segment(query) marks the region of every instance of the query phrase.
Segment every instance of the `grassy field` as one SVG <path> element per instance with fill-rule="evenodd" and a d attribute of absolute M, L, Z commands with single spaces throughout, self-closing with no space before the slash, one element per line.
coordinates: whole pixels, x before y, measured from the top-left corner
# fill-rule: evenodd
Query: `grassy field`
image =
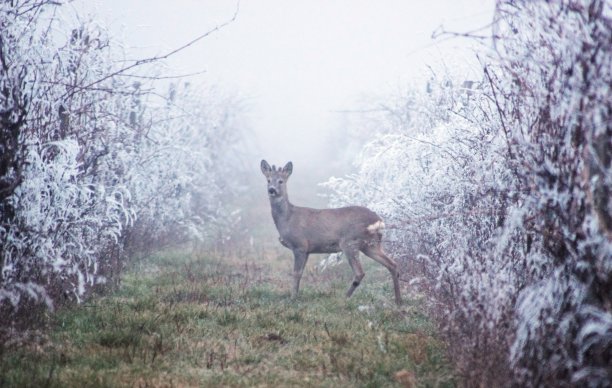
<path fill-rule="evenodd" d="M 92 298 L 84 304 L 57 312 L 44 331 L 31 333 L 27 341 L 15 340 L 0 347 L 0 387 L 24 386 L 41 387 L 130 386 L 145 387 L 170 386 L 335 386 L 453 386 L 453 379 L 445 362 L 441 345 L 433 336 L 432 328 L 414 300 L 406 300 L 401 308 L 394 307 L 388 272 L 383 268 L 365 261 L 366 278 L 351 300 L 343 297 L 351 278 L 350 268 L 345 263 L 318 273 L 310 265 L 304 277 L 300 299 L 293 302 L 289 297 L 291 259 L 286 257 L 263 261 L 233 259 L 224 261 L 184 254 L 164 254 L 136 263 L 126 272 L 120 289 L 112 294 Z"/>

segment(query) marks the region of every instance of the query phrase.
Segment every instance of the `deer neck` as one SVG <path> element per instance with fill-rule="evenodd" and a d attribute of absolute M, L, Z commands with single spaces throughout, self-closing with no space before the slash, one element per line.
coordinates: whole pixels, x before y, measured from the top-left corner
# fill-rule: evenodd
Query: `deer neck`
<path fill-rule="evenodd" d="M 278 230 L 281 224 L 283 224 L 288 221 L 291 215 L 293 206 L 289 201 L 287 194 L 279 198 L 270 198 L 273 219 Z"/>

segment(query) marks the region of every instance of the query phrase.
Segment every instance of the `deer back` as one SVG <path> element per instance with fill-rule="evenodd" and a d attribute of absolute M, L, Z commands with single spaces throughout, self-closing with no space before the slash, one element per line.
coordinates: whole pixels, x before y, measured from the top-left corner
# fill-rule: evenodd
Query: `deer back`
<path fill-rule="evenodd" d="M 383 223 L 378 215 L 365 207 L 354 206 L 330 209 L 316 209 L 294 206 L 286 220 L 276 223 L 279 233 L 284 242 L 291 247 L 303 249 L 309 253 L 328 253 L 339 252 L 342 243 L 353 243 L 359 246 L 372 240 L 381 239 L 377 228 Z"/>

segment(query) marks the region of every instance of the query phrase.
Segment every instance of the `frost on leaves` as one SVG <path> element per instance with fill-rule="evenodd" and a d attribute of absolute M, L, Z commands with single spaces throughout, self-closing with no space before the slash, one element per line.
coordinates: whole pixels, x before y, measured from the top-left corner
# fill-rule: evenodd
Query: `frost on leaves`
<path fill-rule="evenodd" d="M 143 246 L 155 248 L 164 235 L 174 242 L 206 235 L 211 224 L 204 219 L 217 211 L 223 175 L 219 173 L 218 155 L 235 142 L 233 106 L 222 98 L 203 99 L 195 94 L 181 90 L 161 99 L 149 93 L 155 85 L 135 82 L 118 68 L 117 51 L 107 32 L 93 21 L 71 16 L 72 11 L 57 1 L 23 0 L 0 3 L 0 326 L 22 313 L 27 318 L 29 306 L 42 302 L 49 308 L 65 300 L 81 300 L 93 286 L 113 280 L 122 268 L 127 249 L 131 253 Z"/>
<path fill-rule="evenodd" d="M 346 178 L 330 180 L 327 185 L 336 191 L 335 202 L 366 204 L 382 214 L 393 233 L 389 242 L 396 256 L 401 256 L 410 272 L 431 280 L 424 288 L 435 297 L 431 308 L 447 337 L 451 355 L 462 378 L 476 385 L 565 386 L 604 386 L 612 380 L 612 204 L 612 134 L 610 100 L 612 61 L 612 25 L 610 7 L 606 0 L 548 2 L 497 2 L 492 53 L 482 59 L 483 75 L 468 91 L 453 87 L 445 80 L 431 80 L 427 93 L 412 93 L 402 108 L 377 118 L 378 137 L 365 145 L 356 163 L 358 174 Z"/>

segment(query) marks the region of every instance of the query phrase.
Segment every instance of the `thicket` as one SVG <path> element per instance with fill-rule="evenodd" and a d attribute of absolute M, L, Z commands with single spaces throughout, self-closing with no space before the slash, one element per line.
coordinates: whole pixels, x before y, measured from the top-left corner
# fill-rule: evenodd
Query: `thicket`
<path fill-rule="evenodd" d="M 466 385 L 489 386 L 608 386 L 612 380 L 612 129 L 611 120 L 612 25 L 610 3 L 598 0 L 546 2 L 498 1 L 494 15 L 491 46 L 480 58 L 483 71 L 480 79 L 465 82 L 452 77 L 433 77 L 425 92 L 410 90 L 364 120 L 370 140 L 355 161 L 358 171 L 355 175 L 326 182 L 334 191 L 334 204 L 358 203 L 368 205 L 384 216 L 390 228 L 387 242 L 395 256 L 404 263 L 415 287 L 420 286 L 432 299 L 430 307 L 449 343 L 449 354 Z"/>
<path fill-rule="evenodd" d="M 0 2 L 0 326 L 10 325 L 17 320 L 31 325 L 37 313 L 67 301 L 80 300 L 96 286 L 115 282 L 128 256 L 150 249 L 195 238 L 202 240 L 215 237 L 220 227 L 231 227 L 233 218 L 224 204 L 239 190 L 224 178 L 231 162 L 237 157 L 232 148 L 240 140 L 237 128 L 239 105 L 234 101 L 210 90 L 203 93 L 183 82 L 172 84 L 167 92 L 160 92 L 155 81 L 160 72 L 150 65 L 158 61 L 153 58 L 132 61 L 125 58 L 107 31 L 93 20 L 83 20 L 61 1 L 39 0 L 13 0 Z"/>

